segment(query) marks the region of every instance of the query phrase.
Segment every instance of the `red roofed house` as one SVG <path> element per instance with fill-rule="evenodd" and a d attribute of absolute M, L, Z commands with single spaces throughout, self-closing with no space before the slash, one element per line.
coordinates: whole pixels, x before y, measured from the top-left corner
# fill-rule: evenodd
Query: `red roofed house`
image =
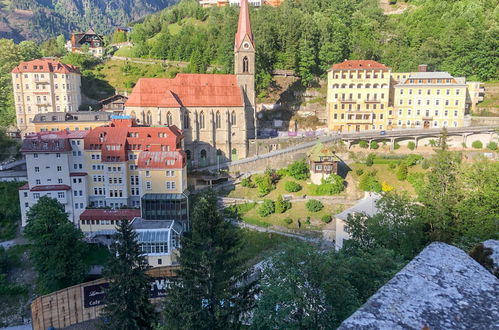
<path fill-rule="evenodd" d="M 255 137 L 255 46 L 249 18 L 248 4 L 247 0 L 242 0 L 237 32 L 235 38 L 234 54 L 235 58 L 235 74 L 178 74 L 174 79 L 154 78 L 143 78 L 138 81 L 125 105 L 125 114 L 130 115 L 135 118 L 139 124 L 150 125 L 175 125 L 183 130 L 185 141 L 185 149 L 188 161 L 193 167 L 200 167 L 228 160 L 235 160 L 246 157 L 248 153 L 248 139 Z"/>
<path fill-rule="evenodd" d="M 66 49 L 70 52 L 80 52 L 87 51 L 94 56 L 98 57 L 102 57 L 105 52 L 104 41 L 102 36 L 97 34 L 93 29 L 90 29 L 84 33 L 73 33 L 70 40 L 66 43 Z"/>
<path fill-rule="evenodd" d="M 387 129 L 391 115 L 393 118 L 393 105 L 391 101 L 392 86 L 391 79 L 391 69 L 380 63 L 372 60 L 347 60 L 341 63 L 334 64 L 328 72 L 327 106 L 328 114 L 328 125 L 330 130 L 346 132 L 370 130 L 374 129 L 379 130 Z"/>
<path fill-rule="evenodd" d="M 49 59 L 37 59 L 35 60 L 21 63 L 12 70 L 12 79 L 17 123 L 17 127 L 22 134 L 35 132 L 33 121 L 35 114 L 53 112 L 76 112 L 81 103 L 81 77 L 79 69 L 73 66 Z"/>
<path fill-rule="evenodd" d="M 57 199 L 64 207 L 71 221 L 78 225 L 79 214 L 88 206 L 87 189 L 87 176 L 84 170 L 83 140 L 89 131 L 61 131 L 59 132 L 42 132 L 30 135 L 22 143 L 21 151 L 25 157 L 28 177 L 28 183 L 19 189 L 20 204 L 23 228 L 26 224 L 26 214 L 30 207 L 37 202 L 40 197 L 45 196 Z"/>

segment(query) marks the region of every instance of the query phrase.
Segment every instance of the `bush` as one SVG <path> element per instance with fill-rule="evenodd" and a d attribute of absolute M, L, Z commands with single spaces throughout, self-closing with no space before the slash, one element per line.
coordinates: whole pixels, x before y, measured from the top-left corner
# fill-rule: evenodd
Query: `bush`
<path fill-rule="evenodd" d="M 284 223 L 288 225 L 292 224 L 293 223 L 293 219 L 289 217 L 287 217 L 283 219 Z"/>
<path fill-rule="evenodd" d="M 420 161 L 424 159 L 424 157 L 420 155 L 412 154 L 410 154 L 402 161 L 406 166 L 410 167 L 415 165 Z"/>
<path fill-rule="evenodd" d="M 437 145 L 437 141 L 433 139 L 429 140 L 429 145 L 432 147 L 436 147 Z"/>
<path fill-rule="evenodd" d="M 396 168 L 396 164 L 392 162 L 390 163 L 389 164 L 389 168 L 393 170 L 394 169 Z"/>
<path fill-rule="evenodd" d="M 415 149 L 416 147 L 416 146 L 415 142 L 411 141 L 409 142 L 408 143 L 408 149 L 412 150 L 411 151 Z"/>
<path fill-rule="evenodd" d="M 310 224 L 310 218 L 311 220 L 310 216 L 307 216 L 306 220 L 305 221 L 306 224 Z"/>
<path fill-rule="evenodd" d="M 282 177 L 281 178 L 286 176 L 288 175 L 288 171 L 287 168 L 284 168 L 277 170 L 276 174 L 280 176 L 278 177 Z"/>
<path fill-rule="evenodd" d="M 335 174 L 331 174 L 327 179 L 322 179 L 320 185 L 315 185 L 314 195 L 332 195 L 340 193 L 344 189 L 343 178 Z"/>
<path fill-rule="evenodd" d="M 414 172 L 407 175 L 407 181 L 413 186 L 417 194 L 420 195 L 423 189 L 425 182 L 424 183 L 425 175 L 426 174 L 419 172 Z"/>
<path fill-rule="evenodd" d="M 289 165 L 287 171 L 290 176 L 297 180 L 304 180 L 308 178 L 309 176 L 309 169 L 307 164 L 305 160 L 299 160 Z"/>
<path fill-rule="evenodd" d="M 274 187 L 272 183 L 272 179 L 267 175 L 259 175 L 254 178 L 255 183 L 258 187 L 259 196 L 262 197 L 266 195 L 272 190 L 274 189 Z"/>
<path fill-rule="evenodd" d="M 330 215 L 325 215 L 321 217 L 322 222 L 323 222 L 327 224 L 331 222 L 332 220 L 332 216 Z"/>
<path fill-rule="evenodd" d="M 496 151 L 498 148 L 498 146 L 496 142 L 491 142 L 487 144 L 487 149 L 494 151 Z"/>
<path fill-rule="evenodd" d="M 258 213 L 261 217 L 265 217 L 275 213 L 275 205 L 273 201 L 271 200 L 265 200 L 260 206 L 259 210 L 258 208 Z"/>
<path fill-rule="evenodd" d="M 400 144 L 396 142 L 394 144 L 394 150 L 396 150 L 400 148 Z"/>
<path fill-rule="evenodd" d="M 396 176 L 398 180 L 402 181 L 406 180 L 408 174 L 408 170 L 407 166 L 404 162 L 400 164 L 396 173 Z"/>
<path fill-rule="evenodd" d="M 306 208 L 311 212 L 318 212 L 323 209 L 324 206 L 323 203 L 317 200 L 308 200 L 306 204 Z"/>
<path fill-rule="evenodd" d="M 373 165 L 375 157 L 376 157 L 376 154 L 372 153 L 370 153 L 367 157 L 366 161 L 366 165 L 370 167 L 371 166 Z"/>
<path fill-rule="evenodd" d="M 379 148 L 379 144 L 375 141 L 371 141 L 370 146 L 370 148 L 375 150 Z"/>
<path fill-rule="evenodd" d="M 362 176 L 364 172 L 364 170 L 360 168 L 356 170 L 356 175 L 358 176 Z"/>
<path fill-rule="evenodd" d="M 256 206 L 256 203 L 252 202 L 254 203 L 248 203 L 233 205 L 226 207 L 223 211 L 224 215 L 227 217 L 236 219 L 240 219 L 242 215 L 243 215 L 252 209 Z"/>
<path fill-rule="evenodd" d="M 483 143 L 481 141 L 477 140 L 472 142 L 472 147 L 476 149 L 481 149 L 483 147 Z"/>
<path fill-rule="evenodd" d="M 278 214 L 286 212 L 287 210 L 291 208 L 291 202 L 288 201 L 283 199 L 282 195 L 279 195 L 276 200 L 275 205 L 275 213 L 279 213 Z"/>
<path fill-rule="evenodd" d="M 284 189 L 288 192 L 297 192 L 301 190 L 302 188 L 303 187 L 299 184 L 293 181 L 287 181 L 284 186 Z"/>
<path fill-rule="evenodd" d="M 360 189 L 364 191 L 380 192 L 382 191 L 382 187 L 380 183 L 376 178 L 376 176 L 375 172 L 369 172 L 371 173 L 367 173 L 362 176 L 359 185 Z"/>
<path fill-rule="evenodd" d="M 359 142 L 359 146 L 362 148 L 367 149 L 369 145 L 367 141 L 362 140 L 360 141 Z"/>
<path fill-rule="evenodd" d="M 382 187 L 382 191 L 384 192 L 388 192 L 393 190 L 394 188 L 394 187 L 385 182 L 382 182 L 381 187 Z"/>
<path fill-rule="evenodd" d="M 250 188 L 254 188 L 255 186 L 253 182 L 251 181 L 251 177 L 247 177 L 249 178 L 245 178 L 241 180 L 241 186 L 243 187 Z"/>

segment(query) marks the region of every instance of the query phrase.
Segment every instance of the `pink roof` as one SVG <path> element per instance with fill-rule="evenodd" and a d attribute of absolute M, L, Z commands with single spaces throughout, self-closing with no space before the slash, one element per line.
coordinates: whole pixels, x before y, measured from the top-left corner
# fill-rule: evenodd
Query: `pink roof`
<path fill-rule="evenodd" d="M 67 185 L 39 185 L 30 189 L 30 191 L 53 191 L 70 190 L 71 188 Z"/>
<path fill-rule="evenodd" d="M 130 221 L 137 217 L 141 215 L 140 209 L 118 209 L 114 210 L 102 209 L 87 209 L 80 214 L 80 220 L 120 220 L 125 219 Z"/>
<path fill-rule="evenodd" d="M 35 73 L 50 73 L 48 72 L 70 74 L 68 73 L 81 74 L 78 68 L 72 65 L 66 64 L 56 61 L 49 59 L 36 59 L 34 60 L 20 63 L 19 65 L 12 70 L 12 73 L 22 73 L 26 72 Z"/>
<path fill-rule="evenodd" d="M 139 154 L 138 161 L 138 167 L 141 169 L 167 169 L 172 168 L 177 169 L 185 167 L 186 163 L 186 154 L 182 151 L 143 151 Z"/>
<path fill-rule="evenodd" d="M 21 152 L 68 152 L 72 150 L 69 140 L 72 139 L 83 139 L 91 131 L 67 131 L 63 131 L 51 132 L 40 132 L 27 135 L 23 141 L 21 149 Z"/>
<path fill-rule="evenodd" d="M 181 106 L 196 107 L 240 107 L 244 105 L 242 94 L 235 75 L 223 74 L 178 74 L 175 78 L 171 79 L 163 78 L 140 78 L 124 106 L 129 107 L 143 107 L 180 108 Z"/>
<path fill-rule="evenodd" d="M 382 64 L 373 60 L 347 60 L 341 63 L 334 64 L 331 69 L 338 70 L 363 70 L 374 69 L 389 70 L 391 69 Z"/>
<path fill-rule="evenodd" d="M 254 49 L 254 41 L 251 26 L 249 15 L 248 2 L 247 0 L 241 0 L 240 9 L 237 32 L 235 38 L 235 50 L 239 50 L 246 36 Z"/>

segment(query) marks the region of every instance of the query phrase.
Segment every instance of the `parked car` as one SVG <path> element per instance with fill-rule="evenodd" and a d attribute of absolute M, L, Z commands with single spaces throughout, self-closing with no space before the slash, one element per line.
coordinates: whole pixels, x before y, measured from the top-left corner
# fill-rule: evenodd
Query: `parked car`
<path fill-rule="evenodd" d="M 380 131 L 380 135 L 386 135 L 386 131 L 385 130 L 381 130 L 383 131 Z"/>

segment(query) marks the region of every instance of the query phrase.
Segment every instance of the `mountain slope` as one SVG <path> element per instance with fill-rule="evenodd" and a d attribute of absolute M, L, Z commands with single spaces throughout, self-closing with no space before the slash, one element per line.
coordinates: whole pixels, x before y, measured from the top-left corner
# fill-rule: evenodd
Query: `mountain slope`
<path fill-rule="evenodd" d="M 73 30 L 84 30 L 91 27 L 100 33 L 106 34 L 110 32 L 117 26 L 126 25 L 130 22 L 152 13 L 158 11 L 178 2 L 178 0 L 0 0 L 0 37 L 13 39 L 17 41 L 28 39 L 41 41 L 62 33 L 68 36 Z"/>

